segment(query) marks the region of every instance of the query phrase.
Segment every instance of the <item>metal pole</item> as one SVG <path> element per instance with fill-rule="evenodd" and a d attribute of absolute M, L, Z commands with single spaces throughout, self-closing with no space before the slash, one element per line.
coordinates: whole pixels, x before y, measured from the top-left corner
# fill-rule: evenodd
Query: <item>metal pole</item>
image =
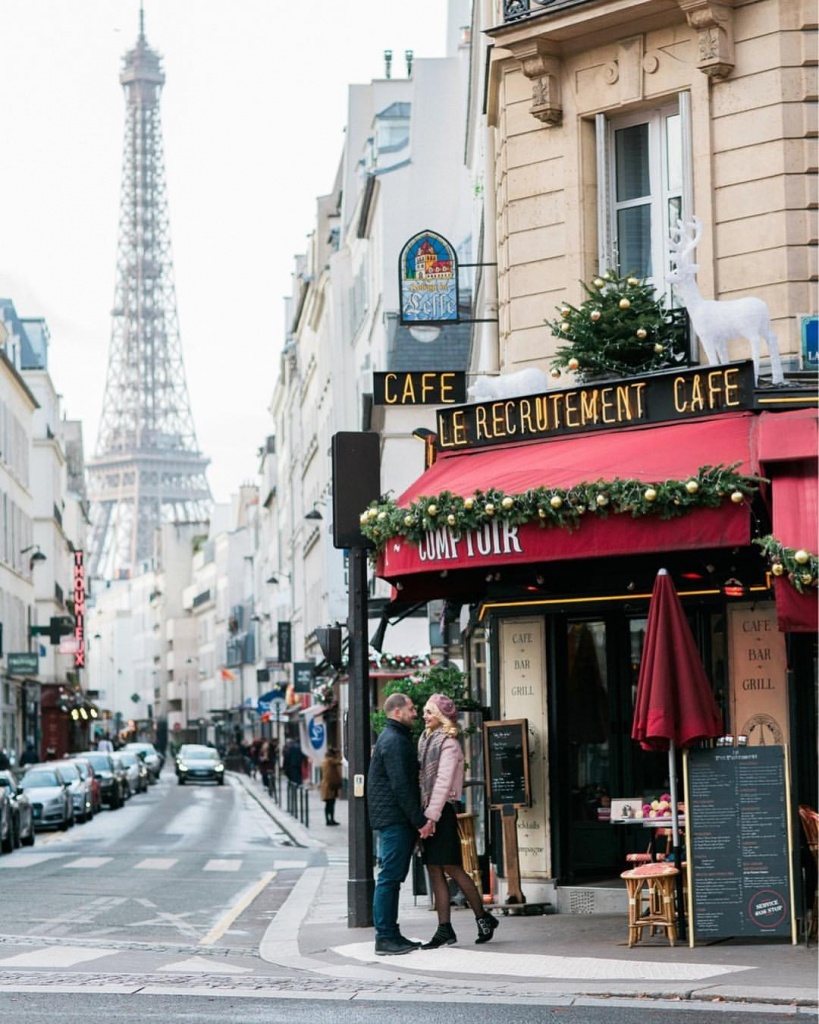
<path fill-rule="evenodd" d="M 365 783 L 370 757 L 367 585 L 366 571 L 367 553 L 365 548 L 353 547 L 349 549 L 349 607 L 348 630 L 349 678 L 348 751 L 352 790 L 349 806 L 348 889 L 348 927 L 370 927 L 372 923 L 372 901 L 374 892 L 372 835 L 368 822 L 365 797 Z"/>

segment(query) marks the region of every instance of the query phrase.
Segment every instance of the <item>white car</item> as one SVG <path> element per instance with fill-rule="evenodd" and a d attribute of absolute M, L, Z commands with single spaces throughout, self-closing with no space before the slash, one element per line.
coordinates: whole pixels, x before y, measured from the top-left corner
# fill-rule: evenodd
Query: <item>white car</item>
<path fill-rule="evenodd" d="M 134 741 L 124 745 L 120 750 L 126 752 L 131 751 L 141 757 L 148 769 L 151 783 L 157 781 L 164 763 L 164 758 L 161 756 L 152 743 L 146 742 Z"/>
<path fill-rule="evenodd" d="M 88 821 L 93 817 L 93 799 L 90 778 L 84 777 L 78 766 L 70 760 L 63 760 L 50 763 L 58 768 L 61 775 L 68 784 L 72 798 L 75 821 L 82 823 Z"/>

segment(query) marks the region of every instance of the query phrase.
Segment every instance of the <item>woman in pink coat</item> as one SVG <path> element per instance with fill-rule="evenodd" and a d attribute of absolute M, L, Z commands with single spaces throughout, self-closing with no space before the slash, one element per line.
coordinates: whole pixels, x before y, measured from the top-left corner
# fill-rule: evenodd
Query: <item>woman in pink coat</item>
<path fill-rule="evenodd" d="M 457 709 L 452 699 L 442 694 L 432 694 L 423 710 L 425 729 L 419 741 L 420 782 L 422 805 L 427 821 L 421 832 L 423 843 L 423 858 L 431 881 L 438 920 L 438 927 L 433 937 L 423 948 L 428 949 L 456 943 L 457 938 L 451 924 L 450 892 L 446 876 L 452 879 L 461 889 L 476 918 L 478 931 L 477 944 L 489 942 L 498 924 L 497 919 L 485 911 L 481 897 L 474 883 L 463 867 L 456 812 L 462 796 L 464 757 L 458 737 Z"/>

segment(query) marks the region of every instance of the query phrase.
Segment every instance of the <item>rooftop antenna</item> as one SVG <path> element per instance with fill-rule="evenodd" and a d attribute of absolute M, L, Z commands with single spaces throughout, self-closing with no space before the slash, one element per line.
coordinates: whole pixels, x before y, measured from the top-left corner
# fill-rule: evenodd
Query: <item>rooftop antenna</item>
<path fill-rule="evenodd" d="M 391 49 L 385 49 L 383 54 L 385 63 L 385 77 L 390 80 L 391 77 L 391 69 L 393 53 Z"/>

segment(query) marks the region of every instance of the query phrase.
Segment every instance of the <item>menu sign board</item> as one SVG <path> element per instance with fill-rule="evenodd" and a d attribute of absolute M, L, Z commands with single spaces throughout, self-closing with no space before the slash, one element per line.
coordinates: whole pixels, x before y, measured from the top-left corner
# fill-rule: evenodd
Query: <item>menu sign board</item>
<path fill-rule="evenodd" d="M 527 734 L 528 724 L 526 719 L 517 720 L 484 722 L 485 763 L 487 767 L 489 802 L 491 808 L 514 807 L 528 807 L 530 803 L 529 763 Z"/>
<path fill-rule="evenodd" d="M 794 936 L 793 898 L 789 836 L 789 815 L 786 785 L 785 747 L 778 746 L 756 747 L 718 748 L 688 752 L 686 777 L 687 839 L 690 896 L 694 914 L 691 919 L 692 940 L 748 936 Z"/>

